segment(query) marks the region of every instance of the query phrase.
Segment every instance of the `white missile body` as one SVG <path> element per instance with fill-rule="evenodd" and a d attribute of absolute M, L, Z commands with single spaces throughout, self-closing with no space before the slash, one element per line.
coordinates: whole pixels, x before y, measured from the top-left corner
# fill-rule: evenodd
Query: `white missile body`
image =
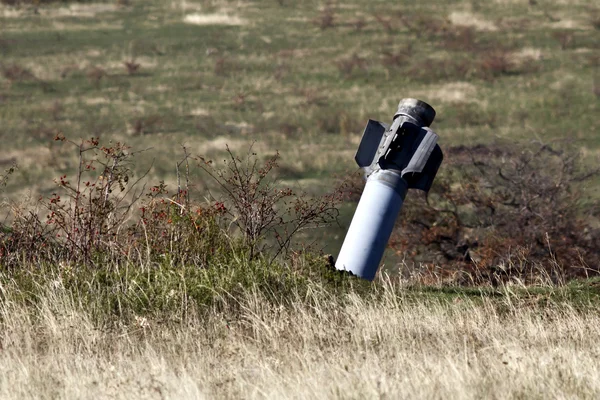
<path fill-rule="evenodd" d="M 427 127 L 433 120 L 435 113 L 432 107 L 425 103 L 414 99 L 403 99 L 400 104 L 391 127 L 370 119 L 355 158 L 359 166 L 365 169 L 367 181 L 335 265 L 337 270 L 344 270 L 364 279 L 373 280 L 378 269 L 408 189 L 415 188 L 428 191 L 436 174 L 443 157 L 441 150 L 437 144 L 437 135 Z"/>
<path fill-rule="evenodd" d="M 368 179 L 345 239 L 336 263 L 336 268 L 348 271 L 364 279 L 373 280 L 380 262 L 382 258 L 404 200 L 408 188 L 406 182 L 401 178 L 400 173 L 383 170 L 374 173 Z"/>

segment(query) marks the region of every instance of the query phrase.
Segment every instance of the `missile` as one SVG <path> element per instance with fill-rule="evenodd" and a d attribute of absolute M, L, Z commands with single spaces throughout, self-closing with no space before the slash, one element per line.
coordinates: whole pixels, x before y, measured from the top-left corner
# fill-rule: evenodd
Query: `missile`
<path fill-rule="evenodd" d="M 417 99 L 407 98 L 400 101 L 398 108 L 390 125 L 377 121 L 369 120 L 365 129 L 355 157 L 356 164 L 365 171 L 366 184 L 335 264 L 336 269 L 346 271 L 366 280 L 373 280 L 381 262 L 386 247 L 407 193 L 408 189 L 418 189 L 428 193 L 443 159 L 443 154 L 437 142 L 439 136 L 429 128 L 437 112 L 428 104 Z"/>

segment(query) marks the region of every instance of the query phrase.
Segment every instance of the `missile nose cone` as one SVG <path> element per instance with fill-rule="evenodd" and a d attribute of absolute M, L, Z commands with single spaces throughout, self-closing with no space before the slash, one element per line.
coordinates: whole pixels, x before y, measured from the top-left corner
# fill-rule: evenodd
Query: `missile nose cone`
<path fill-rule="evenodd" d="M 411 98 L 406 98 L 399 101 L 398 109 L 394 117 L 394 119 L 401 115 L 407 116 L 417 121 L 421 125 L 425 127 L 429 127 L 435 118 L 436 113 L 433 107 L 423 101 Z"/>

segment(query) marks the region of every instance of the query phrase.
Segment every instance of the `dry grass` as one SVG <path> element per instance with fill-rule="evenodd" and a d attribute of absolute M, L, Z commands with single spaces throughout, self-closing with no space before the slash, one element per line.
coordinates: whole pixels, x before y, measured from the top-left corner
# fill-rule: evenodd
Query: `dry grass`
<path fill-rule="evenodd" d="M 63 289 L 57 277 L 36 306 L 22 306 L 12 288 L 0 286 L 0 398 L 24 398 L 411 398 L 597 398 L 600 393 L 600 371 L 597 361 L 600 350 L 599 314 L 593 310 L 586 314 L 568 305 L 539 305 L 521 300 L 507 288 L 499 298 L 472 299 L 457 296 L 453 302 L 424 296 L 416 301 L 385 284 L 378 299 L 348 293 L 343 301 L 331 297 L 318 285 L 307 298 L 296 298 L 289 306 L 277 306 L 255 293 L 247 293 L 244 298 L 228 299 L 222 311 L 212 310 L 201 319 L 192 307 L 182 323 L 162 323 L 138 317 L 135 325 L 109 325 L 97 320 Z M 238 309 L 235 320 L 229 319 L 229 307 Z"/>

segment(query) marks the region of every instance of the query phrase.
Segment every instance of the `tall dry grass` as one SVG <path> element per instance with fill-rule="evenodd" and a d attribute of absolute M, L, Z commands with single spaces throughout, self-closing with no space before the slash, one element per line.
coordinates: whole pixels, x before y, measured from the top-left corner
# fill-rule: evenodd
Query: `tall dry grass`
<path fill-rule="evenodd" d="M 359 295 L 350 291 L 342 300 L 315 283 L 304 297 L 297 296 L 287 307 L 268 301 L 257 291 L 250 290 L 240 297 L 223 299 L 224 308 L 207 310 L 192 310 L 182 322 L 164 322 L 139 318 L 135 324 L 114 323 L 90 314 L 74 295 L 70 295 L 57 278 L 49 280 L 37 304 L 22 303 L 19 288 L 8 283 L 0 288 L 0 398 L 273 398 L 445 398 L 598 398 L 600 394 L 600 317 L 591 303 L 589 314 L 568 304 L 540 304 L 513 295 L 509 287 L 498 297 L 475 298 L 459 297 L 452 301 L 442 298 L 406 296 L 400 287 L 384 284 L 376 295 Z"/>

